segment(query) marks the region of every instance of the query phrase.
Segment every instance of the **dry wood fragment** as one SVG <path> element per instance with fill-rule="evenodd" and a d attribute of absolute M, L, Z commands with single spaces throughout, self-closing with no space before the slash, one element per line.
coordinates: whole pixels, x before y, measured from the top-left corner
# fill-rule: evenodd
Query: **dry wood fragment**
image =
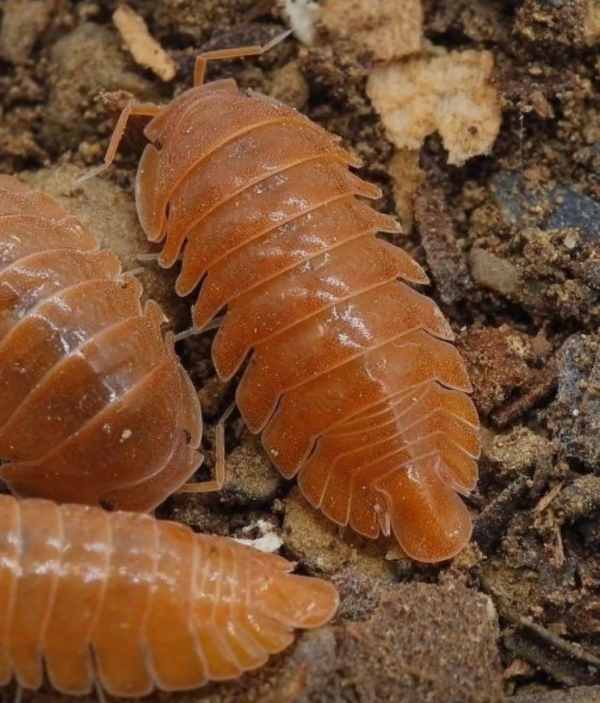
<path fill-rule="evenodd" d="M 505 634 L 503 639 L 505 647 L 514 654 L 542 670 L 555 680 L 568 686 L 598 684 L 600 680 L 600 659 L 580 645 L 566 640 L 556 635 L 546 628 L 523 617 L 517 616 L 516 621 L 516 627 Z M 502 613 L 505 618 L 507 613 Z"/>
<path fill-rule="evenodd" d="M 418 189 L 414 205 L 416 219 L 429 266 L 443 302 L 447 304 L 453 304 L 466 297 L 473 286 L 466 260 L 457 240 L 454 224 L 448 210 L 443 187 L 427 182 Z"/>
<path fill-rule="evenodd" d="M 404 234 L 409 235 L 412 230 L 414 222 L 414 202 L 416 191 L 425 182 L 426 172 L 419 166 L 419 151 L 398 150 L 391 159 L 389 167 L 389 172 L 393 179 L 394 195 L 396 210 L 401 222 Z"/>
<path fill-rule="evenodd" d="M 388 136 L 398 149 L 419 149 L 428 135 L 438 131 L 448 152 L 448 164 L 460 165 L 473 156 L 489 153 L 499 132 L 501 116 L 499 97 L 492 81 L 494 62 L 491 52 L 469 50 L 432 57 L 410 59 L 402 62 L 374 67 L 367 84 L 367 93 L 380 115 Z"/>
<path fill-rule="evenodd" d="M 553 487 L 549 492 L 542 497 L 538 503 L 532 510 L 536 513 L 540 513 L 546 510 L 556 498 L 560 493 L 563 487 L 563 481 Z"/>
<path fill-rule="evenodd" d="M 510 400 L 492 415 L 492 419 L 497 426 L 503 428 L 513 423 L 549 395 L 557 387 L 558 375 L 557 359 L 553 357 L 546 362 L 542 368 L 532 370 L 529 377 L 519 390 L 517 396 Z"/>
<path fill-rule="evenodd" d="M 527 476 L 523 475 L 516 479 L 495 498 L 484 510 L 479 516 L 475 525 L 473 535 L 474 539 L 484 552 L 490 552 L 495 545 L 502 539 L 506 528 L 515 510 L 525 499 L 530 480 Z"/>
<path fill-rule="evenodd" d="M 150 69 L 165 82 L 172 80 L 176 73 L 176 64 L 160 45 L 150 34 L 146 22 L 132 9 L 128 5 L 124 4 L 119 6 L 113 15 L 113 21 L 127 47 L 138 64 Z"/>

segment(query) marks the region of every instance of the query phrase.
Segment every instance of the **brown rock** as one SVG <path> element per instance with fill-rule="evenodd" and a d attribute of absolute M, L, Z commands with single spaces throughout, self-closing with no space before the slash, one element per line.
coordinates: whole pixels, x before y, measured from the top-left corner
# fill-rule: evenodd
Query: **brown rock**
<path fill-rule="evenodd" d="M 274 78 L 269 92 L 272 97 L 284 103 L 301 111 L 305 107 L 309 97 L 309 90 L 308 85 L 300 69 L 298 62 L 293 61 L 284 65 L 281 69 L 277 71 Z"/>
<path fill-rule="evenodd" d="M 528 364 L 534 357 L 528 337 L 504 325 L 499 328 L 488 328 L 481 330 L 468 332 L 457 340 L 457 344 L 465 359 L 474 389 L 473 396 L 474 401 L 481 413 L 488 414 L 506 400 L 511 393 L 523 385 L 529 377 L 530 371 Z"/>
<path fill-rule="evenodd" d="M 548 413 L 548 425 L 554 436 L 562 445 L 567 455 L 581 461 L 589 470 L 597 472 L 600 458 L 600 395 L 598 391 L 600 384 L 600 339 L 594 335 L 575 334 L 569 337 L 558 352 L 558 389 L 557 396 Z"/>
<path fill-rule="evenodd" d="M 3 5 L 3 15 L 0 25 L 0 55 L 15 64 L 21 64 L 27 60 L 36 41 L 46 28 L 50 20 L 54 4 L 53 0 L 7 0 Z"/>
<path fill-rule="evenodd" d="M 470 253 L 470 263 L 472 275 L 474 280 L 481 285 L 505 296 L 509 298 L 513 297 L 518 293 L 520 284 L 519 277 L 519 273 L 516 267 L 510 262 L 497 256 L 492 253 L 480 248 L 473 248 Z"/>
<path fill-rule="evenodd" d="M 94 103 L 99 92 L 126 91 L 141 101 L 160 102 L 160 95 L 154 85 L 133 70 L 133 61 L 122 49 L 117 33 L 105 27 L 90 23 L 83 23 L 68 35 L 62 37 L 53 47 L 52 56 L 54 67 L 50 99 L 46 109 L 42 132 L 43 141 L 50 149 L 60 152 L 78 147 L 86 138 L 98 140 L 98 124 L 107 116 L 104 108 Z M 110 125 L 116 120 L 116 115 Z"/>
<path fill-rule="evenodd" d="M 549 2 L 545 0 L 525 0 L 518 12 L 515 29 L 527 40 L 553 48 L 568 46 L 581 46 L 593 38 L 595 31 L 595 25 L 594 16 L 589 11 L 594 0 L 564 0 Z"/>
<path fill-rule="evenodd" d="M 487 447 L 485 453 L 487 457 L 495 466 L 494 473 L 499 472 L 501 476 L 509 477 L 513 479 L 525 473 L 529 469 L 534 466 L 541 456 L 550 455 L 552 448 L 552 443 L 547 439 L 523 426 L 503 435 L 497 435 Z"/>
<path fill-rule="evenodd" d="M 226 456 L 226 464 L 225 483 L 219 497 L 220 502 L 226 505 L 253 506 L 264 506 L 271 502 L 284 483 L 282 476 L 269 460 L 261 446 L 259 440 L 253 437 L 247 437 L 242 444 Z"/>
<path fill-rule="evenodd" d="M 160 39 L 174 36 L 199 46 L 217 32 L 222 33 L 232 26 L 245 24 L 245 18 L 251 15 L 252 11 L 256 9 L 257 0 L 157 0 L 144 9 L 148 14 L 147 18 L 151 25 L 151 31 Z"/>
<path fill-rule="evenodd" d="M 573 522 L 585 517 L 592 517 L 600 508 L 600 477 L 589 475 L 577 479 L 571 484 L 563 489 L 560 494 L 554 502 L 553 506 L 555 514 L 560 522 Z"/>
<path fill-rule="evenodd" d="M 463 703 L 499 703 L 503 701 L 501 672 L 497 646 L 498 628 L 495 611 L 490 599 L 461 587 L 445 589 L 425 584 L 400 585 L 383 602 L 368 621 L 349 625 L 339 636 L 338 667 L 334 681 L 310 702 L 315 703 L 350 701 L 354 703 L 392 702 L 413 703 L 447 703 L 454 700 Z"/>
<path fill-rule="evenodd" d="M 387 62 L 394 61 L 419 51 L 423 41 L 423 13 L 420 0 L 380 0 L 376 2 L 369 0 L 326 0 L 321 7 L 320 20 L 333 36 L 350 41 L 361 49 L 365 48 L 371 53 L 375 60 Z"/>

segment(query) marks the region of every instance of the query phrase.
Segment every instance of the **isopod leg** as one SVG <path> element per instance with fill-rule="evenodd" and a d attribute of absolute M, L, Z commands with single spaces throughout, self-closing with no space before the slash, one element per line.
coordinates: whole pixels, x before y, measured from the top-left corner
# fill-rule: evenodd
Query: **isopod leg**
<path fill-rule="evenodd" d="M 107 703 L 107 701 L 104 690 L 100 681 L 97 678 L 94 682 L 94 686 L 99 703 Z"/>
<path fill-rule="evenodd" d="M 192 327 L 179 333 L 174 336 L 174 341 L 179 342 L 193 336 L 194 336 L 219 328 L 224 319 L 224 315 L 212 320 L 202 327 L 198 328 Z"/>
<path fill-rule="evenodd" d="M 129 119 L 133 116 L 144 116 L 152 118 L 156 116 L 161 108 L 151 103 L 141 103 L 129 102 L 122 111 L 112 134 L 104 159 L 104 163 L 97 167 L 92 169 L 75 180 L 74 185 L 78 185 L 104 171 L 110 167 L 113 162 L 120 143 L 126 128 Z"/>
<path fill-rule="evenodd" d="M 208 61 L 215 60 L 226 60 L 251 56 L 261 55 L 269 50 L 285 39 L 293 30 L 288 30 L 278 35 L 264 46 L 257 45 L 217 50 L 203 53 L 196 58 L 194 76 L 194 87 L 200 86 L 204 83 L 205 75 Z"/>
<path fill-rule="evenodd" d="M 220 491 L 224 485 L 225 479 L 225 424 L 235 408 L 236 405 L 234 401 L 225 411 L 217 424 L 215 441 L 216 447 L 216 456 L 215 479 L 201 482 L 189 483 L 183 485 L 177 492 L 180 493 L 202 493 Z"/>

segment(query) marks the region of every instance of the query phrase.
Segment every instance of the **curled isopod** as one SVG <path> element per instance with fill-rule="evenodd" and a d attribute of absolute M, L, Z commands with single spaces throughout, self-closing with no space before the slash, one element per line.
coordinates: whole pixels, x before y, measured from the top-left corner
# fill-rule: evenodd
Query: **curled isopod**
<path fill-rule="evenodd" d="M 203 461 L 198 449 L 203 431 L 198 396 L 173 350 L 173 335 L 161 332 L 165 318 L 158 305 L 151 301 L 141 308 L 141 284 L 132 276 L 122 275 L 119 260 L 108 251 L 99 251 L 93 235 L 46 195 L 9 176 L 0 176 L 0 459 L 8 462 L 0 468 L 0 476 L 16 495 L 150 511 L 181 486 Z"/>
<path fill-rule="evenodd" d="M 36 690 L 42 685 L 45 671 L 53 687 L 66 694 L 86 694 L 95 684 L 113 696 L 140 697 L 156 688 L 168 691 L 193 689 L 211 680 L 232 679 L 265 663 L 269 655 L 282 651 L 293 641 L 293 628 L 314 628 L 327 622 L 337 610 L 338 598 L 335 588 L 324 580 L 289 574 L 292 565 L 278 556 L 263 554 L 228 539 L 195 534 L 187 527 L 174 522 L 158 521 L 146 514 L 105 511 L 85 505 L 61 505 L 38 499 L 19 500 L 0 495 L 0 685 L 6 685 L 14 675 L 21 687 Z"/>
<path fill-rule="evenodd" d="M 432 562 L 452 557 L 468 542 L 472 530 L 470 515 L 458 493 L 466 495 L 475 487 L 480 446 L 478 415 L 467 393 L 472 390 L 464 364 L 452 343 L 453 331 L 434 302 L 407 285 L 427 283 L 427 275 L 409 255 L 376 236 L 377 232 L 397 232 L 393 218 L 376 212 L 356 196 L 378 198 L 381 190 L 355 176 L 347 167 L 360 165 L 335 137 L 298 112 L 269 97 L 240 90 L 232 79 L 202 84 L 207 60 L 262 53 L 259 47 L 201 54 L 196 65 L 195 85 L 167 105 L 130 104 L 122 113 L 104 162 L 110 164 L 129 115 L 141 114 L 151 118 L 144 131 L 147 141 L 136 177 L 136 199 L 139 218 L 149 240 L 163 244 L 158 262 L 166 268 L 183 259 L 175 290 L 183 297 L 201 285 L 193 311 L 194 326 L 201 329 L 217 314 L 225 312 L 211 351 L 219 377 L 229 380 L 249 360 L 237 389 L 237 406 L 250 431 L 260 434 L 269 457 L 287 479 L 295 476 L 307 500 L 337 523 L 372 538 L 392 530 L 404 550 L 415 559 Z"/>

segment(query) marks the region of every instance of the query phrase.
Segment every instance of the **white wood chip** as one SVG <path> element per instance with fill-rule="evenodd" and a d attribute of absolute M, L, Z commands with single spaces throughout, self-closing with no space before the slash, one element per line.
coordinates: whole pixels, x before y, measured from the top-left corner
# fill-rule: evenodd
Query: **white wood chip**
<path fill-rule="evenodd" d="M 177 68 L 172 58 L 150 34 L 146 22 L 131 8 L 124 3 L 113 13 L 113 21 L 123 40 L 136 62 L 143 67 L 151 69 L 158 77 L 167 82 L 173 79 L 176 74 Z"/>

